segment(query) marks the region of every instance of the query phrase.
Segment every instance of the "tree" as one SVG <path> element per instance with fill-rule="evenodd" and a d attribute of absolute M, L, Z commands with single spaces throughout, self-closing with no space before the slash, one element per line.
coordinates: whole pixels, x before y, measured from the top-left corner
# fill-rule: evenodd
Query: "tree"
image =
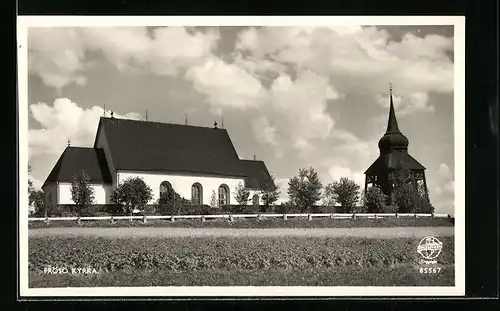
<path fill-rule="evenodd" d="M 267 210 L 268 207 L 273 204 L 277 201 L 281 192 L 280 192 L 279 188 L 276 184 L 276 182 L 275 178 L 272 174 L 270 179 L 266 180 L 265 187 L 260 191 L 261 199 L 263 203 L 263 207 Z"/>
<path fill-rule="evenodd" d="M 368 188 L 367 190 L 364 204 L 366 208 L 368 213 L 379 213 L 383 212 L 386 205 L 387 197 L 379 187 L 375 186 Z"/>
<path fill-rule="evenodd" d="M 43 216 L 45 213 L 45 207 L 46 209 L 45 202 L 45 198 L 43 190 L 36 190 L 38 191 L 33 191 L 30 193 L 29 200 L 33 205 L 34 209 L 34 214 L 39 216 Z"/>
<path fill-rule="evenodd" d="M 29 174 L 32 170 L 30 163 L 28 163 L 28 191 L 29 201 L 29 205 L 32 205 L 33 203 L 32 198 L 32 194 L 35 190 L 34 187 L 33 182 L 30 177 Z"/>
<path fill-rule="evenodd" d="M 333 184 L 331 183 L 324 187 L 322 198 L 322 205 L 328 207 L 335 206 L 335 194 L 333 190 Z"/>
<path fill-rule="evenodd" d="M 299 169 L 299 174 L 288 181 L 288 194 L 290 198 L 291 203 L 299 208 L 303 213 L 309 207 L 314 205 L 321 197 L 321 193 L 322 185 L 317 173 L 311 166 L 309 169 Z"/>
<path fill-rule="evenodd" d="M 112 192 L 111 199 L 113 203 L 121 205 L 124 213 L 132 215 L 133 210 L 137 208 L 143 208 L 153 197 L 152 193 L 152 189 L 144 182 L 142 178 L 136 177 L 130 177 L 126 179 Z"/>
<path fill-rule="evenodd" d="M 434 213 L 434 208 L 426 198 L 419 192 L 417 187 L 412 183 L 407 183 L 399 186 L 393 192 L 394 198 L 394 202 L 398 207 L 398 212 L 403 213 Z"/>
<path fill-rule="evenodd" d="M 235 199 L 238 203 L 240 205 L 247 205 L 248 201 L 249 201 L 250 191 L 246 188 L 245 188 L 241 182 L 236 186 L 235 191 Z"/>
<path fill-rule="evenodd" d="M 158 204 L 160 208 L 160 213 L 163 215 L 169 214 L 172 215 L 179 215 L 184 204 L 191 204 L 191 202 L 184 198 L 179 194 L 171 187 L 168 191 L 161 193 L 160 197 L 158 200 Z"/>
<path fill-rule="evenodd" d="M 73 177 L 71 185 L 71 193 L 72 199 L 76 206 L 79 216 L 85 211 L 87 211 L 89 207 L 93 204 L 94 200 L 94 189 L 90 185 L 90 178 L 83 169 L 78 174 Z"/>
<path fill-rule="evenodd" d="M 419 185 L 417 181 L 413 176 L 409 170 L 399 170 L 392 173 L 392 180 L 394 187 L 392 193 L 393 201 L 398 207 L 398 212 L 403 213 L 433 213 L 434 209 L 429 200 L 422 185 Z"/>
<path fill-rule="evenodd" d="M 212 193 L 210 201 L 210 207 L 213 208 L 219 207 L 218 206 L 218 201 L 217 196 L 215 190 L 213 190 Z"/>
<path fill-rule="evenodd" d="M 358 185 L 352 180 L 346 177 L 341 177 L 340 181 L 336 181 L 330 184 L 326 187 L 333 195 L 334 200 L 341 205 L 345 212 L 351 212 L 356 205 L 359 200 L 359 192 L 360 186 Z"/>

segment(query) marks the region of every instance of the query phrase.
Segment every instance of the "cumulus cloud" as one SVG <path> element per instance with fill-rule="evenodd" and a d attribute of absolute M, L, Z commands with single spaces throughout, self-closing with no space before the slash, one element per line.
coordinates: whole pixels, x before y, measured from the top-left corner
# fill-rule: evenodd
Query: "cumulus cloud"
<path fill-rule="evenodd" d="M 446 183 L 444 187 L 444 189 L 446 192 L 454 194 L 455 188 L 455 182 L 453 181 L 449 181 L 451 182 Z"/>
<path fill-rule="evenodd" d="M 103 109 L 97 106 L 87 109 L 83 109 L 76 103 L 67 98 L 57 98 L 50 107 L 45 103 L 39 103 L 33 104 L 29 107 L 31 114 L 35 120 L 42 127 L 39 129 L 30 129 L 28 134 L 29 140 L 29 155 L 34 156 L 40 154 L 60 154 L 63 149 L 67 146 L 67 140 L 70 139 L 72 144 L 80 146 L 92 146 L 95 136 L 99 120 L 103 113 Z M 141 119 L 140 115 L 136 113 L 128 113 L 123 116 L 115 113 L 114 117 L 118 118 Z"/>
<path fill-rule="evenodd" d="M 356 172 L 351 170 L 351 168 L 338 165 L 333 165 L 328 171 L 329 176 L 331 177 L 332 181 L 339 181 L 342 177 L 346 177 L 351 179 L 356 182 L 355 183 L 359 185 L 361 189 L 364 189 L 365 178 L 363 172 L 358 171 Z"/>
<path fill-rule="evenodd" d="M 238 50 L 249 52 L 256 57 L 267 57 L 277 62 L 292 64 L 301 68 L 307 68 L 343 81 L 339 84 L 348 89 L 357 88 L 363 88 L 376 92 L 386 88 L 389 81 L 395 82 L 403 94 L 409 91 L 418 92 L 436 91 L 441 92 L 451 92 L 453 87 L 453 63 L 446 54 L 453 49 L 453 39 L 440 36 L 430 35 L 423 38 L 408 34 L 400 42 L 392 41 L 388 32 L 374 27 L 356 27 L 349 27 L 309 28 L 289 27 L 265 27 L 257 29 L 252 28 L 240 33 L 237 45 Z"/>
<path fill-rule="evenodd" d="M 89 52 L 99 53 L 118 68 L 122 70 L 144 70 L 158 74 L 174 76 L 181 70 L 186 69 L 204 60 L 205 57 L 210 57 L 219 37 L 217 31 L 198 32 L 190 33 L 183 27 L 157 27 L 149 33 L 147 27 L 79 27 L 75 28 L 63 27 L 53 28 L 30 28 L 28 33 L 29 41 L 29 72 L 39 76 L 47 85 L 60 88 L 72 83 L 81 84 L 85 82 L 85 70 L 90 66 L 95 65 L 85 57 Z"/>
<path fill-rule="evenodd" d="M 438 170 L 438 172 L 442 177 L 446 177 L 446 178 L 450 176 L 450 169 L 446 163 L 440 163 Z"/>
<path fill-rule="evenodd" d="M 209 58 L 199 65 L 190 68 L 186 74 L 186 78 L 192 81 L 195 89 L 199 92 L 207 95 L 209 103 L 214 106 L 236 108 L 242 108 L 253 107 L 261 103 L 265 96 L 264 91 L 259 81 L 240 67 L 229 64 L 217 58 Z"/>

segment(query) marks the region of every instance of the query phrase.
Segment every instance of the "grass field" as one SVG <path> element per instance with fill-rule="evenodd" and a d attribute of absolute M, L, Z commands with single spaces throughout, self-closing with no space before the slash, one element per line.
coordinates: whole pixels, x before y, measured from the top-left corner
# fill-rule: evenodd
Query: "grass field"
<path fill-rule="evenodd" d="M 214 219 L 203 221 L 195 219 L 191 220 L 177 220 L 173 222 L 169 220 L 148 220 L 146 224 L 139 220 L 130 221 L 128 220 L 119 220 L 112 224 L 108 221 L 81 221 L 80 226 L 74 221 L 54 221 L 47 225 L 43 221 L 29 222 L 29 228 L 63 227 L 159 227 L 188 228 L 351 228 L 374 227 L 419 227 L 454 226 L 453 219 L 431 218 L 392 218 L 370 219 L 337 219 L 323 218 L 308 220 L 305 218 L 290 218 L 286 220 L 274 218 L 265 219 L 236 219 L 232 222 L 228 220 L 220 219 Z"/>
<path fill-rule="evenodd" d="M 294 285 L 315 286 L 389 286 L 452 286 L 454 282 L 454 237 L 440 237 L 444 247 L 438 259 L 439 274 L 423 274 L 419 272 L 420 258 L 416 251 L 419 239 L 411 238 L 378 239 L 343 237 L 224 237 L 140 238 L 118 239 L 99 237 L 29 237 L 29 275 L 30 287 L 92 286 L 195 286 L 200 285 L 223 286 L 290 286 Z M 58 267 L 89 267 L 100 274 L 50 274 L 43 271 L 47 266 Z"/>
<path fill-rule="evenodd" d="M 30 287 L 82 287 L 109 286 L 130 287 L 153 286 L 283 286 L 392 286 L 396 285 L 413 286 L 453 286 L 454 274 L 454 268 L 446 266 L 439 274 L 420 274 L 417 267 L 402 265 L 394 267 L 345 267 L 333 269 L 309 269 L 305 270 L 279 269 L 247 270 L 206 270 L 194 272 L 178 272 L 167 270 L 124 270 L 116 272 L 105 272 L 99 275 L 83 275 L 79 276 L 67 275 L 47 275 L 30 273 Z"/>

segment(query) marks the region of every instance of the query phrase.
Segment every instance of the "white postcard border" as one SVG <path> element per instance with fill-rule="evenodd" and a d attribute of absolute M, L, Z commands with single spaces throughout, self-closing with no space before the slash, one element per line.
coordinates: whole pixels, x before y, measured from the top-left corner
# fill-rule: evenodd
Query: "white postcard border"
<path fill-rule="evenodd" d="M 19 256 L 18 260 L 19 274 L 19 296 L 24 297 L 65 297 L 86 296 L 90 297 L 115 296 L 129 296 L 186 297 L 235 296 L 248 297 L 301 296 L 305 297 L 324 296 L 465 296 L 465 17 L 455 16 L 288 16 L 113 16 L 19 16 L 17 33 L 18 57 L 19 150 L 19 224 Z M 27 169 L 28 157 L 28 66 L 27 31 L 29 27 L 108 26 L 161 26 L 301 26 L 306 27 L 364 25 L 454 25 L 454 99 L 455 177 L 455 287 L 408 287 L 404 286 L 374 287 L 367 286 L 311 287 L 208 287 L 119 287 L 69 288 L 28 288 L 28 205 L 27 188 L 28 173 Z"/>

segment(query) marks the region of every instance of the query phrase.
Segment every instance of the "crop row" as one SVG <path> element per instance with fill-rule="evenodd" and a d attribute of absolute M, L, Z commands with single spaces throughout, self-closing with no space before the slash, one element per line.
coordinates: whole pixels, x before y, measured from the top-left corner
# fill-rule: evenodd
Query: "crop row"
<path fill-rule="evenodd" d="M 102 271 L 110 271 L 136 269 L 159 269 L 173 271 L 181 271 L 241 269 L 248 270 L 273 268 L 274 269 L 300 269 L 354 266 L 369 267 L 385 267 L 403 264 L 417 264 L 421 259 L 417 253 L 418 239 L 410 238 L 388 239 L 345 238 L 277 237 L 270 238 L 246 237 L 148 238 L 114 239 L 98 237 L 32 237 L 29 241 L 29 266 L 31 271 L 42 271 L 46 266 L 59 267 L 90 267 Z M 453 238 L 442 238 L 443 249 L 438 259 L 439 264 L 450 265 L 454 262 Z"/>

